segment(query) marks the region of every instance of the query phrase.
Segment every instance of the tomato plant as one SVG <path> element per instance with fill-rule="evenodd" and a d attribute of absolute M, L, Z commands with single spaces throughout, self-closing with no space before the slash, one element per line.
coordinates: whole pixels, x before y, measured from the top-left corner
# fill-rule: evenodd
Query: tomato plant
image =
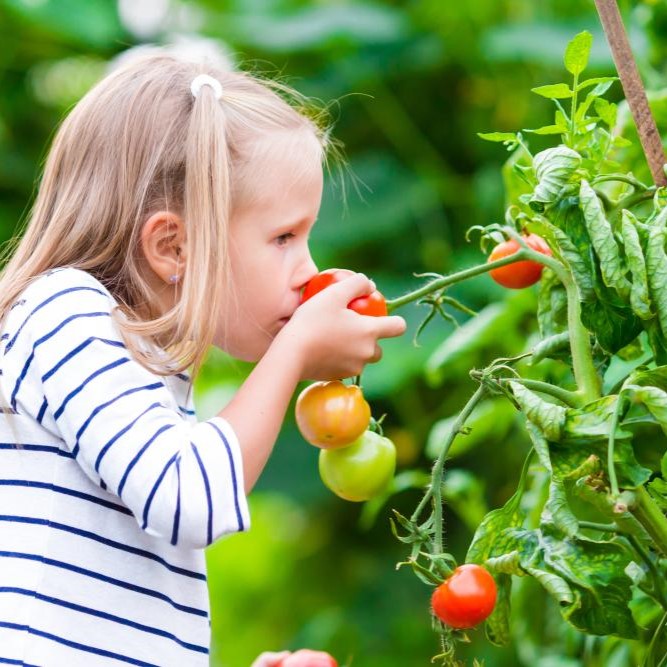
<path fill-rule="evenodd" d="M 507 288 L 518 289 L 530 286 L 538 282 L 542 274 L 543 266 L 539 261 L 523 260 L 491 270 L 489 274 L 495 282 Z M 489 262 L 497 261 L 518 252 L 521 246 L 517 240 L 511 239 L 498 244 L 489 255 Z M 545 255 L 551 255 L 551 250 L 544 240 L 536 234 L 528 234 L 522 238 L 527 246 Z"/>
<path fill-rule="evenodd" d="M 368 427 L 371 415 L 370 407 L 364 398 L 360 387 L 356 385 L 346 385 L 339 381 L 313 383 L 302 391 L 297 400 L 295 411 L 297 425 L 302 435 L 309 443 L 322 448 L 333 448 L 344 447 L 360 436 Z"/>
<path fill-rule="evenodd" d="M 495 582 L 491 574 L 484 568 L 472 563 L 462 565 L 456 568 L 451 576 L 436 588 L 432 595 L 431 604 L 434 614 L 444 623 L 454 628 L 461 629 L 472 628 L 487 618 L 493 610 L 496 601 L 497 591 Z"/>
<path fill-rule="evenodd" d="M 352 274 L 354 272 L 344 269 L 329 269 L 319 273 L 310 280 L 303 290 L 301 297 L 301 303 L 303 303 L 322 290 Z M 387 315 L 386 301 L 383 295 L 379 291 L 375 290 L 370 295 L 359 297 L 351 301 L 348 305 L 349 308 L 362 315 L 373 316 L 383 316 Z"/>
<path fill-rule="evenodd" d="M 483 139 L 504 144 L 510 152 L 511 190 L 504 222 L 471 229 L 481 233 L 481 247 L 490 242 L 497 246 L 487 261 L 447 276 L 428 274 L 428 283 L 387 303 L 389 313 L 413 301 L 431 307 L 418 332 L 438 314 L 452 320 L 448 307 L 476 316 L 446 293 L 454 284 L 488 273 L 507 287 L 520 288 L 539 282 L 534 323 L 540 339 L 469 374 L 477 387 L 458 414 L 448 418 L 448 434 L 440 435 L 429 482 L 410 517 L 394 511 L 393 533 L 410 551 L 402 566 L 409 566 L 423 583 L 436 588 L 431 599 L 445 665 L 455 664 L 456 643 L 467 640 L 464 629 L 484 620 L 488 639 L 505 646 L 511 638 L 510 600 L 515 577 L 532 577 L 554 601 L 563 622 L 582 635 L 612 637 L 625 644 L 635 664 L 656 667 L 667 662 L 667 222 L 667 188 L 642 183 L 622 160 L 630 142 L 617 133 L 617 106 L 603 98 L 616 77 L 583 78 L 593 37 L 584 31 L 567 46 L 564 62 L 573 80 L 532 89 L 557 104 L 553 124 L 530 132 L 560 138 L 559 144 L 534 153 L 522 132 L 493 132 L 480 135 Z M 465 553 L 466 566 L 456 567 L 456 557 L 448 552 L 443 518 L 444 470 L 455 438 L 465 439 L 475 409 L 490 401 L 506 400 L 521 416 L 530 446 L 513 495 L 482 518 Z M 490 572 L 479 592 L 480 606 L 464 606 L 470 573 Z M 433 372 L 439 362 L 437 353 L 429 363 Z"/>
<path fill-rule="evenodd" d="M 391 440 L 367 429 L 356 441 L 346 447 L 333 450 L 321 450 L 319 457 L 319 471 L 324 484 L 338 496 L 348 501 L 357 502 L 368 500 L 385 490 L 391 481 L 396 467 L 396 449 Z"/>
<path fill-rule="evenodd" d="M 281 660 L 277 667 L 338 667 L 338 663 L 332 656 L 325 652 L 306 649 L 301 649 Z"/>

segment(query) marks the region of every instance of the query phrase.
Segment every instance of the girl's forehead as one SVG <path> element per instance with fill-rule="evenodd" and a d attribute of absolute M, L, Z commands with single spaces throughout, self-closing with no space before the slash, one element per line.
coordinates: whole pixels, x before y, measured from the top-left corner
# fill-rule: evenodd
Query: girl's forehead
<path fill-rule="evenodd" d="M 321 187 L 323 176 L 323 150 L 316 137 L 310 132 L 291 132 L 289 136 L 278 136 L 268 139 L 266 143 L 256 146 L 237 173 L 238 181 L 236 191 L 243 203 L 252 205 L 261 204 L 264 199 L 275 200 L 305 188 Z"/>

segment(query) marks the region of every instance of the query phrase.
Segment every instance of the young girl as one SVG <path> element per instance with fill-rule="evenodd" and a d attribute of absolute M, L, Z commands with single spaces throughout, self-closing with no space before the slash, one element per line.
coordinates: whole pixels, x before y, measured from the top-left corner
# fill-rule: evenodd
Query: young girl
<path fill-rule="evenodd" d="M 240 73 L 180 61 L 165 53 L 153 53 L 118 69 L 93 88 L 69 114 L 55 137 L 27 227 L 0 277 L 0 387 L 3 396 L 0 440 L 0 663 L 63 667 L 127 664 L 166 667 L 208 665 L 210 626 L 204 548 L 225 534 L 249 529 L 247 497 L 269 457 L 291 397 L 300 380 L 350 377 L 381 356 L 378 339 L 403 334 L 406 323 L 399 317 L 363 317 L 345 307 L 350 300 L 373 290 L 372 282 L 356 273 L 298 307 L 301 287 L 317 272 L 307 242 L 320 205 L 327 133 L 297 107 L 302 101 L 290 89 Z M 197 421 L 193 408 L 191 385 L 210 344 L 257 365 L 231 402 L 210 420 Z M 263 654 L 256 664 L 276 666 L 285 654 Z"/>

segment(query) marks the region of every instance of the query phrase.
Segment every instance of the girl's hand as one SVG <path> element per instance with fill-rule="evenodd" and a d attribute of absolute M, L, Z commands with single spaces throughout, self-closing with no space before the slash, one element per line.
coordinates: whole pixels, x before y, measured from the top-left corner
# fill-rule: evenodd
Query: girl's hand
<path fill-rule="evenodd" d="M 368 295 L 375 289 L 375 285 L 363 274 L 353 274 L 321 291 L 297 308 L 290 320 L 276 337 L 274 344 L 278 343 L 300 365 L 301 379 L 318 380 L 331 380 L 359 375 L 367 363 L 380 361 L 382 351 L 378 344 L 378 339 L 403 335 L 406 329 L 405 320 L 399 316 L 374 317 L 361 315 L 347 308 L 348 303 L 358 297 Z"/>
<path fill-rule="evenodd" d="M 263 653 L 254 662 L 251 667 L 338 667 L 336 660 L 326 652 L 303 649 L 293 653 L 286 651 L 278 653 Z"/>
<path fill-rule="evenodd" d="M 252 663 L 251 667 L 280 667 L 282 660 L 291 655 L 289 651 L 284 651 L 280 652 L 264 652 Z"/>

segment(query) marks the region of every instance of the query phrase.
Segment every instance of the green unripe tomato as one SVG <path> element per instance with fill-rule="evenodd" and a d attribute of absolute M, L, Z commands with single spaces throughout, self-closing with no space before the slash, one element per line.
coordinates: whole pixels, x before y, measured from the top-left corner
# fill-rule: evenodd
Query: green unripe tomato
<path fill-rule="evenodd" d="M 396 464 L 396 450 L 392 441 L 374 432 L 367 430 L 348 446 L 338 449 L 321 450 L 319 457 L 319 470 L 321 478 L 325 485 L 338 496 L 348 501 L 357 502 L 365 501 L 377 495 L 386 489 L 393 477 Z"/>

